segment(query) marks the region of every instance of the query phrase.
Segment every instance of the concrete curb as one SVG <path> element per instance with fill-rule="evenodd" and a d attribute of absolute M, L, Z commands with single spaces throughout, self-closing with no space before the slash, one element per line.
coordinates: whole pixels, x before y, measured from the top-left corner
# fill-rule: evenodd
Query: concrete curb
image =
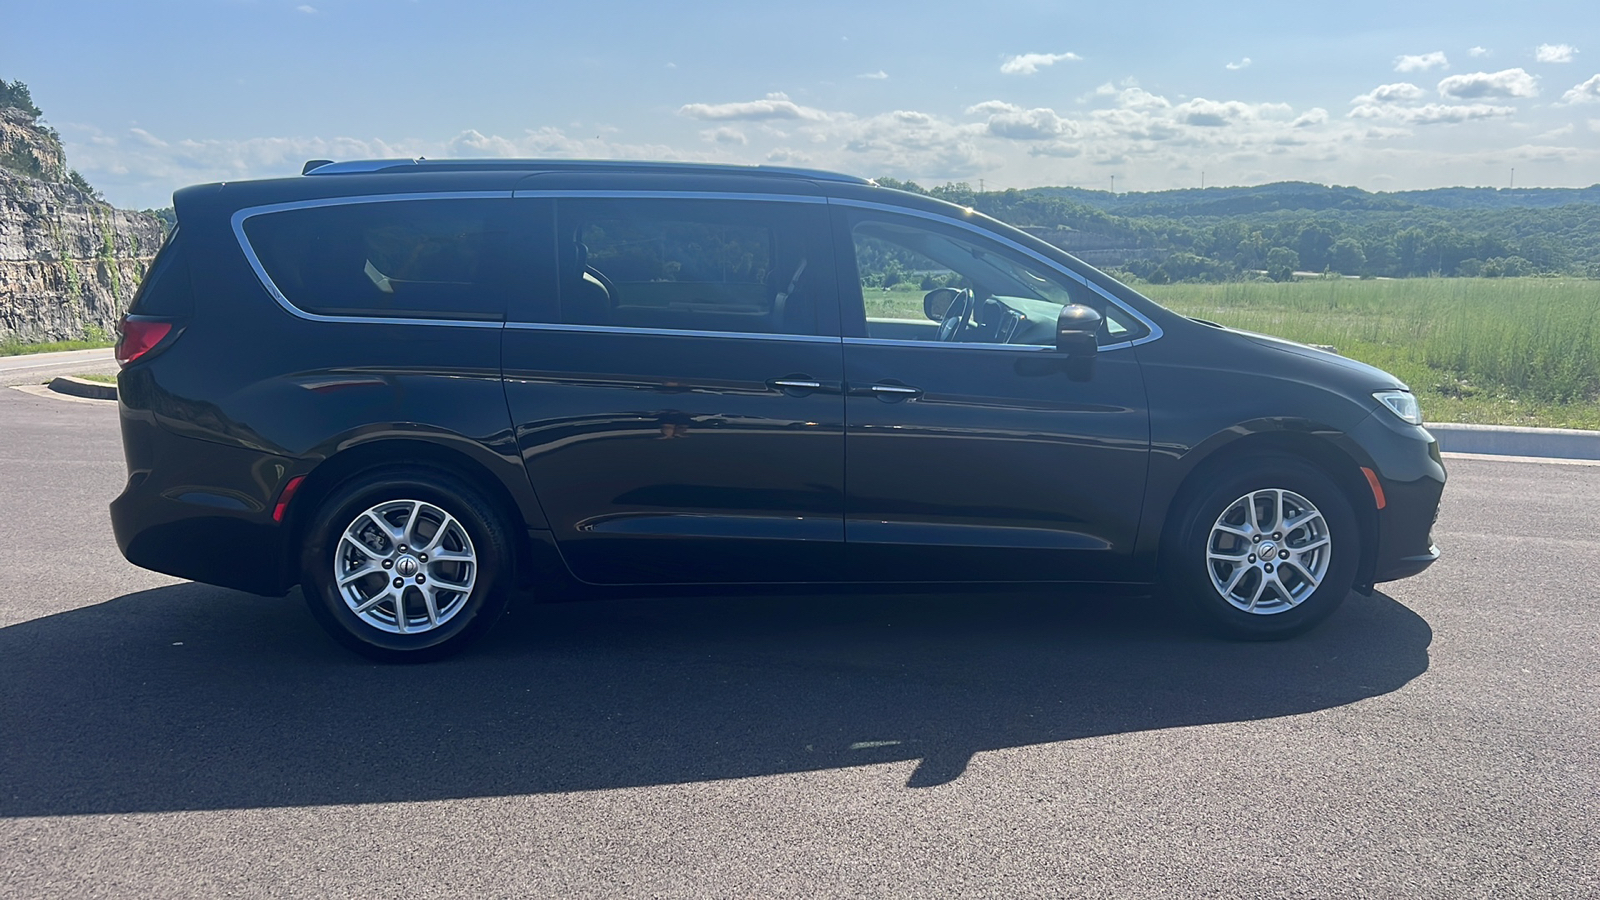
<path fill-rule="evenodd" d="M 1600 460 L 1600 431 L 1442 423 L 1429 423 L 1424 426 L 1438 440 L 1441 451 L 1447 452 L 1507 456 Z"/>
<path fill-rule="evenodd" d="M 52 379 L 48 386 L 52 391 L 82 398 L 114 401 L 118 399 L 117 385 L 92 381 L 70 376 L 62 376 Z"/>

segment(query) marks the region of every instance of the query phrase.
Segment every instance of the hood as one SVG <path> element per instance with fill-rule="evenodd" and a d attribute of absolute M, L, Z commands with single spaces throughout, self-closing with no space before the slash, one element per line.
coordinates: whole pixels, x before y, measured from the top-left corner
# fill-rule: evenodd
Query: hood
<path fill-rule="evenodd" d="M 1262 346 L 1296 355 L 1342 369 L 1349 373 L 1363 377 L 1371 382 L 1373 391 L 1392 388 L 1409 389 L 1407 385 L 1391 374 L 1376 367 L 1327 351 L 1304 344 L 1272 336 L 1234 329 L 1223 326 L 1223 330 L 1228 331 Z"/>

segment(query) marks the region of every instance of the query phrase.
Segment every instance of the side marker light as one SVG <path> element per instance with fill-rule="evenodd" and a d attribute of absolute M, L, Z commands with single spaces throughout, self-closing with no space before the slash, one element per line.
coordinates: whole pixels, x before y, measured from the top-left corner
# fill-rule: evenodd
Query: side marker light
<path fill-rule="evenodd" d="M 1386 506 L 1386 498 L 1380 482 L 1375 472 L 1371 469 L 1367 467 L 1361 467 L 1361 471 L 1365 476 L 1372 491 L 1377 509 L 1382 511 Z"/>

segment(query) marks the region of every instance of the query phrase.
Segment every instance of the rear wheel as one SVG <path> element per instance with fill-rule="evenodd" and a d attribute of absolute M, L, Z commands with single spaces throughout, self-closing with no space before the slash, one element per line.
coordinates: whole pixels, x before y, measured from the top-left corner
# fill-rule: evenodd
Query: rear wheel
<path fill-rule="evenodd" d="M 359 653 L 385 661 L 426 661 L 454 653 L 486 631 L 506 608 L 510 542 L 500 517 L 476 489 L 446 472 L 412 468 L 396 468 L 368 472 L 346 483 L 323 503 L 307 536 L 302 563 L 303 591 L 314 615 L 336 640 Z"/>
<path fill-rule="evenodd" d="M 1231 638 L 1264 640 L 1285 638 L 1304 632 L 1330 615 L 1345 598 L 1354 583 L 1361 543 L 1355 514 L 1345 494 L 1319 469 L 1295 457 L 1262 454 L 1234 461 L 1193 495 L 1180 514 L 1176 539 L 1170 543 L 1164 567 L 1169 586 L 1213 629 Z"/>

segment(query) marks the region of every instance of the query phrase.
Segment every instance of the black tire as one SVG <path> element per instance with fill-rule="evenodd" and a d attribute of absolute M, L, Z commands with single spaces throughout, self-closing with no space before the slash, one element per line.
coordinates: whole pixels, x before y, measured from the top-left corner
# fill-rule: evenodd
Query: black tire
<path fill-rule="evenodd" d="M 1209 629 L 1223 637 L 1242 640 L 1278 640 L 1304 633 L 1331 615 L 1350 592 L 1357 573 L 1362 544 L 1358 522 L 1348 497 L 1322 470 L 1297 457 L 1275 454 L 1246 456 L 1228 463 L 1202 480 L 1178 511 L 1175 530 L 1163 553 L 1163 576 L 1172 594 Z M 1286 566 L 1280 558 L 1275 569 L 1284 582 L 1274 582 L 1264 569 L 1271 565 L 1252 553 L 1244 564 L 1208 560 L 1208 551 L 1213 548 L 1213 529 L 1223 522 L 1224 514 L 1241 515 L 1246 497 L 1257 497 L 1265 509 L 1273 501 L 1255 492 L 1281 490 L 1306 501 L 1320 513 L 1328 540 L 1325 568 L 1314 585 L 1301 574 L 1317 568 L 1313 555 L 1303 556 L 1285 540 L 1273 545 L 1277 555 L 1288 551 L 1294 562 Z M 1257 612 L 1246 611 L 1223 595 L 1227 584 L 1213 584 L 1214 572 L 1219 581 L 1245 568 L 1233 597 L 1242 604 L 1258 584 L 1266 583 Z M 1247 553 L 1271 541 L 1271 528 L 1251 547 L 1246 539 L 1218 534 L 1219 553 L 1232 551 L 1231 540 Z M 1303 547 L 1317 543 L 1310 529 L 1296 531 L 1292 541 Z M 1300 595 L 1294 601 L 1279 589 Z"/>
<path fill-rule="evenodd" d="M 358 653 L 383 662 L 425 662 L 451 655 L 478 638 L 503 615 L 509 595 L 512 543 L 502 518 L 479 492 L 463 480 L 443 470 L 408 466 L 372 470 L 348 480 L 325 499 L 307 531 L 302 549 L 302 589 L 312 614 L 335 640 Z M 390 594 L 389 585 L 405 582 L 398 605 L 392 598 L 360 616 L 338 584 L 334 565 L 356 568 L 361 550 L 345 540 L 346 531 L 368 512 L 392 503 L 395 515 L 405 517 L 404 501 L 416 501 L 418 528 L 448 531 L 440 549 L 476 558 L 472 565 L 435 559 L 430 566 L 416 547 L 403 554 L 378 532 L 370 532 L 379 547 L 394 547 L 377 555 L 390 557 L 384 571 L 365 576 L 351 589 L 357 594 Z M 429 592 L 442 592 L 442 600 L 431 605 L 424 600 L 421 586 L 431 571 L 436 576 Z M 451 593 L 440 579 L 441 570 L 471 590 Z M 400 568 L 409 571 L 420 555 L 424 562 L 409 579 L 390 580 Z M 450 530 L 441 513 L 459 525 L 460 532 Z M 438 625 L 428 622 L 438 607 Z M 413 624 L 405 630 L 397 618 Z M 409 564 L 399 557 L 410 555 Z"/>

